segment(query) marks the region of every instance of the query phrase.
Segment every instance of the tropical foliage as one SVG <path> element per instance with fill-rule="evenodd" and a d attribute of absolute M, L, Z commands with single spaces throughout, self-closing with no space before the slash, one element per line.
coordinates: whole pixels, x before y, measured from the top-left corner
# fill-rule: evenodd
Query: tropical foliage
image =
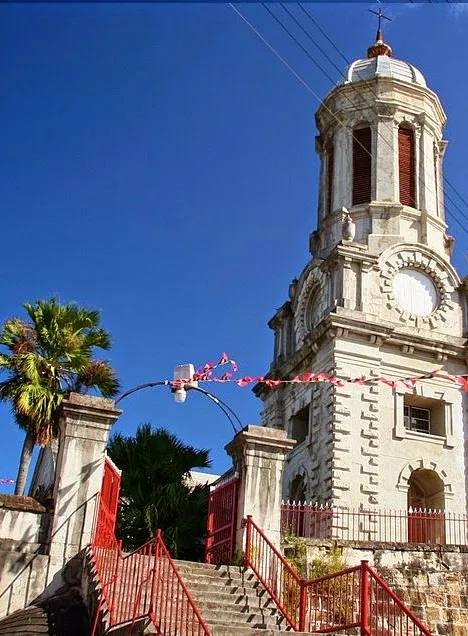
<path fill-rule="evenodd" d="M 156 529 L 161 528 L 166 543 L 173 554 L 179 558 L 198 560 L 202 558 L 203 554 L 209 491 L 209 485 L 191 487 L 186 481 L 189 471 L 195 468 L 208 468 L 210 464 L 207 450 L 198 450 L 184 443 L 163 428 L 152 430 L 150 424 L 144 424 L 138 427 L 134 437 L 126 437 L 116 433 L 110 441 L 108 451 L 111 458 L 122 471 L 120 512 L 117 523 L 117 532 L 127 550 L 134 550 L 153 537 Z"/>
<path fill-rule="evenodd" d="M 23 494 L 34 444 L 48 445 L 57 433 L 59 407 L 64 397 L 71 391 L 84 392 L 95 389 L 106 397 L 112 397 L 118 392 L 119 385 L 114 371 L 107 361 L 94 359 L 93 355 L 96 348 L 106 350 L 110 348 L 109 333 L 100 327 L 100 312 L 83 308 L 74 303 L 60 304 L 56 297 L 46 300 L 39 300 L 33 304 L 25 303 L 27 319 L 13 318 L 4 323 L 0 332 L 0 370 L 6 378 L 0 385 L 0 400 L 10 402 L 17 423 L 26 433 L 20 463 L 15 493 Z"/>

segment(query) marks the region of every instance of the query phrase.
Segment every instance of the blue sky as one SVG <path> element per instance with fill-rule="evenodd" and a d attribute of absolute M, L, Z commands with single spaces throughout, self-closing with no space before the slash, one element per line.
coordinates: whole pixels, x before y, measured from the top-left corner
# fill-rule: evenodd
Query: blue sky
<path fill-rule="evenodd" d="M 3 223 L 2 241 L 3 271 L 0 302 L 0 321 L 21 313 L 22 303 L 56 294 L 62 299 L 101 309 L 103 324 L 114 337 L 111 358 L 124 387 L 171 377 L 174 364 L 191 361 L 198 365 L 217 358 L 225 350 L 239 362 L 242 375 L 261 375 L 270 367 L 273 339 L 266 323 L 287 296 L 287 286 L 308 261 L 308 235 L 316 226 L 318 161 L 314 151 L 316 101 L 226 4 L 0 4 L 0 108 L 1 134 L 0 175 Z M 396 56 L 420 67 L 430 87 L 439 94 L 448 116 L 445 175 L 468 202 L 466 150 L 468 143 L 466 50 L 467 4 L 381 4 L 394 21 L 385 25 L 385 36 Z M 215 473 L 230 465 L 223 448 L 232 436 L 228 421 L 210 401 L 192 393 L 183 406 L 175 404 L 165 387 L 136 394 L 121 405 L 126 409 L 115 429 L 130 434 L 142 421 L 166 427 L 189 443 L 210 449 Z M 375 36 L 376 20 L 367 10 L 375 4 L 309 4 L 307 8 L 348 60 L 362 57 Z M 333 86 L 259 4 L 237 6 L 322 98 Z M 15 477 L 22 440 L 7 406 L 0 406 L 3 437 L 0 477 Z M 216 385 L 216 392 L 233 407 L 245 425 L 259 423 L 261 404 L 248 388 Z M 454 262 L 465 276 L 467 233 L 447 217 L 458 244 Z M 347 65 L 311 23 L 303 24 L 341 69 Z M 308 49 L 315 51 L 278 5 L 270 5 Z M 340 74 L 316 51 L 314 57 L 336 82 Z M 449 191 L 454 201 L 468 216 L 468 207 Z M 448 208 L 466 225 L 458 210 L 449 203 Z M 287 7 L 301 15 L 294 3 Z"/>

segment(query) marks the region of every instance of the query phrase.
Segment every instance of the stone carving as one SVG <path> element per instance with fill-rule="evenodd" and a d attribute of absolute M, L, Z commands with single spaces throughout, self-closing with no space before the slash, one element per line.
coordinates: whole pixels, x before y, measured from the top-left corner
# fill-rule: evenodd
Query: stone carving
<path fill-rule="evenodd" d="M 342 232 L 342 239 L 349 241 L 353 241 L 356 233 L 356 226 L 347 208 L 343 207 L 341 210 L 343 215 Z"/>
<path fill-rule="evenodd" d="M 299 279 L 295 278 L 290 282 L 288 293 L 289 291 L 289 296 L 290 300 L 293 300 L 296 292 L 298 280 Z"/>
<path fill-rule="evenodd" d="M 402 469 L 398 477 L 398 481 L 395 487 L 400 491 L 407 492 L 409 488 L 409 480 L 413 472 L 420 469 L 424 469 L 434 471 L 440 478 L 444 485 L 444 494 L 446 498 L 452 498 L 453 496 L 452 480 L 449 476 L 447 469 L 438 463 L 426 458 L 417 458 L 406 464 Z"/>
<path fill-rule="evenodd" d="M 316 230 L 309 235 L 309 252 L 310 252 L 312 256 L 317 256 L 318 253 L 320 249 L 320 232 Z"/>
<path fill-rule="evenodd" d="M 311 268 L 302 282 L 295 312 L 296 346 L 298 349 L 303 344 L 305 336 L 309 333 L 310 329 L 320 318 L 323 310 L 325 298 L 325 275 L 320 267 L 315 266 Z M 314 296 L 313 309 L 311 306 L 311 297 Z M 312 308 L 314 312 L 314 316 L 309 315 Z"/>
<path fill-rule="evenodd" d="M 446 234 L 444 236 L 444 247 L 448 256 L 451 257 L 452 255 L 455 240 L 454 237 Z"/>
<path fill-rule="evenodd" d="M 381 283 L 380 287 L 388 308 L 399 313 L 401 321 L 416 320 L 417 325 L 434 328 L 442 322 L 447 322 L 448 312 L 452 311 L 455 306 L 451 299 L 451 293 L 460 285 L 460 279 L 453 267 L 432 250 L 419 244 L 405 244 L 394 246 L 380 256 L 381 272 Z M 418 269 L 430 276 L 436 286 L 439 298 L 438 308 L 430 316 L 414 316 L 410 314 L 399 305 L 395 297 L 393 287 L 393 280 L 395 275 L 399 270 L 406 268 Z"/>

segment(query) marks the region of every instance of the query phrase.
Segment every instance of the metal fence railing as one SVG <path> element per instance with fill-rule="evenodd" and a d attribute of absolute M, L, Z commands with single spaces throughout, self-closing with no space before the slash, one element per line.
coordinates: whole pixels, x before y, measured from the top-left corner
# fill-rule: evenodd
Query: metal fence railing
<path fill-rule="evenodd" d="M 288 622 L 295 631 L 315 633 L 329 633 L 337 631 L 351 635 L 358 634 L 362 636 L 430 636 L 431 632 L 418 618 L 394 593 L 378 574 L 369 566 L 367 561 L 362 561 L 360 565 L 313 580 L 306 580 L 300 577 L 254 522 L 250 516 L 246 519 L 246 566 L 250 567 L 283 613 Z"/>
<path fill-rule="evenodd" d="M 165 545 L 159 530 L 154 538 L 137 550 L 129 554 L 122 553 L 121 542 L 114 537 L 114 519 L 101 500 L 96 516 L 91 546 L 91 550 L 101 590 L 93 628 L 93 636 L 96 632 L 100 613 L 105 602 L 108 613 L 110 627 L 125 623 L 131 624 L 131 630 L 138 621 L 145 618 L 154 625 L 159 636 L 210 636 L 210 631 L 200 614 Z"/>
<path fill-rule="evenodd" d="M 313 504 L 283 502 L 281 509 L 281 524 L 283 534 L 291 533 L 298 537 L 326 539 L 402 543 L 468 545 L 468 516 L 464 513 L 460 513 L 426 509 L 409 509 L 404 511 L 376 509 L 354 508 Z"/>

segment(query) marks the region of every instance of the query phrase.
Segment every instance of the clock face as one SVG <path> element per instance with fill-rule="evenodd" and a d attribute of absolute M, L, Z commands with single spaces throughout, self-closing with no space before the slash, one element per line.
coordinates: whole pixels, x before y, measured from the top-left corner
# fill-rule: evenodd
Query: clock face
<path fill-rule="evenodd" d="M 411 314 L 419 316 L 428 316 L 437 308 L 439 299 L 437 290 L 431 278 L 418 269 L 405 268 L 399 271 L 395 276 L 393 280 L 393 289 L 395 298 L 401 307 Z"/>

